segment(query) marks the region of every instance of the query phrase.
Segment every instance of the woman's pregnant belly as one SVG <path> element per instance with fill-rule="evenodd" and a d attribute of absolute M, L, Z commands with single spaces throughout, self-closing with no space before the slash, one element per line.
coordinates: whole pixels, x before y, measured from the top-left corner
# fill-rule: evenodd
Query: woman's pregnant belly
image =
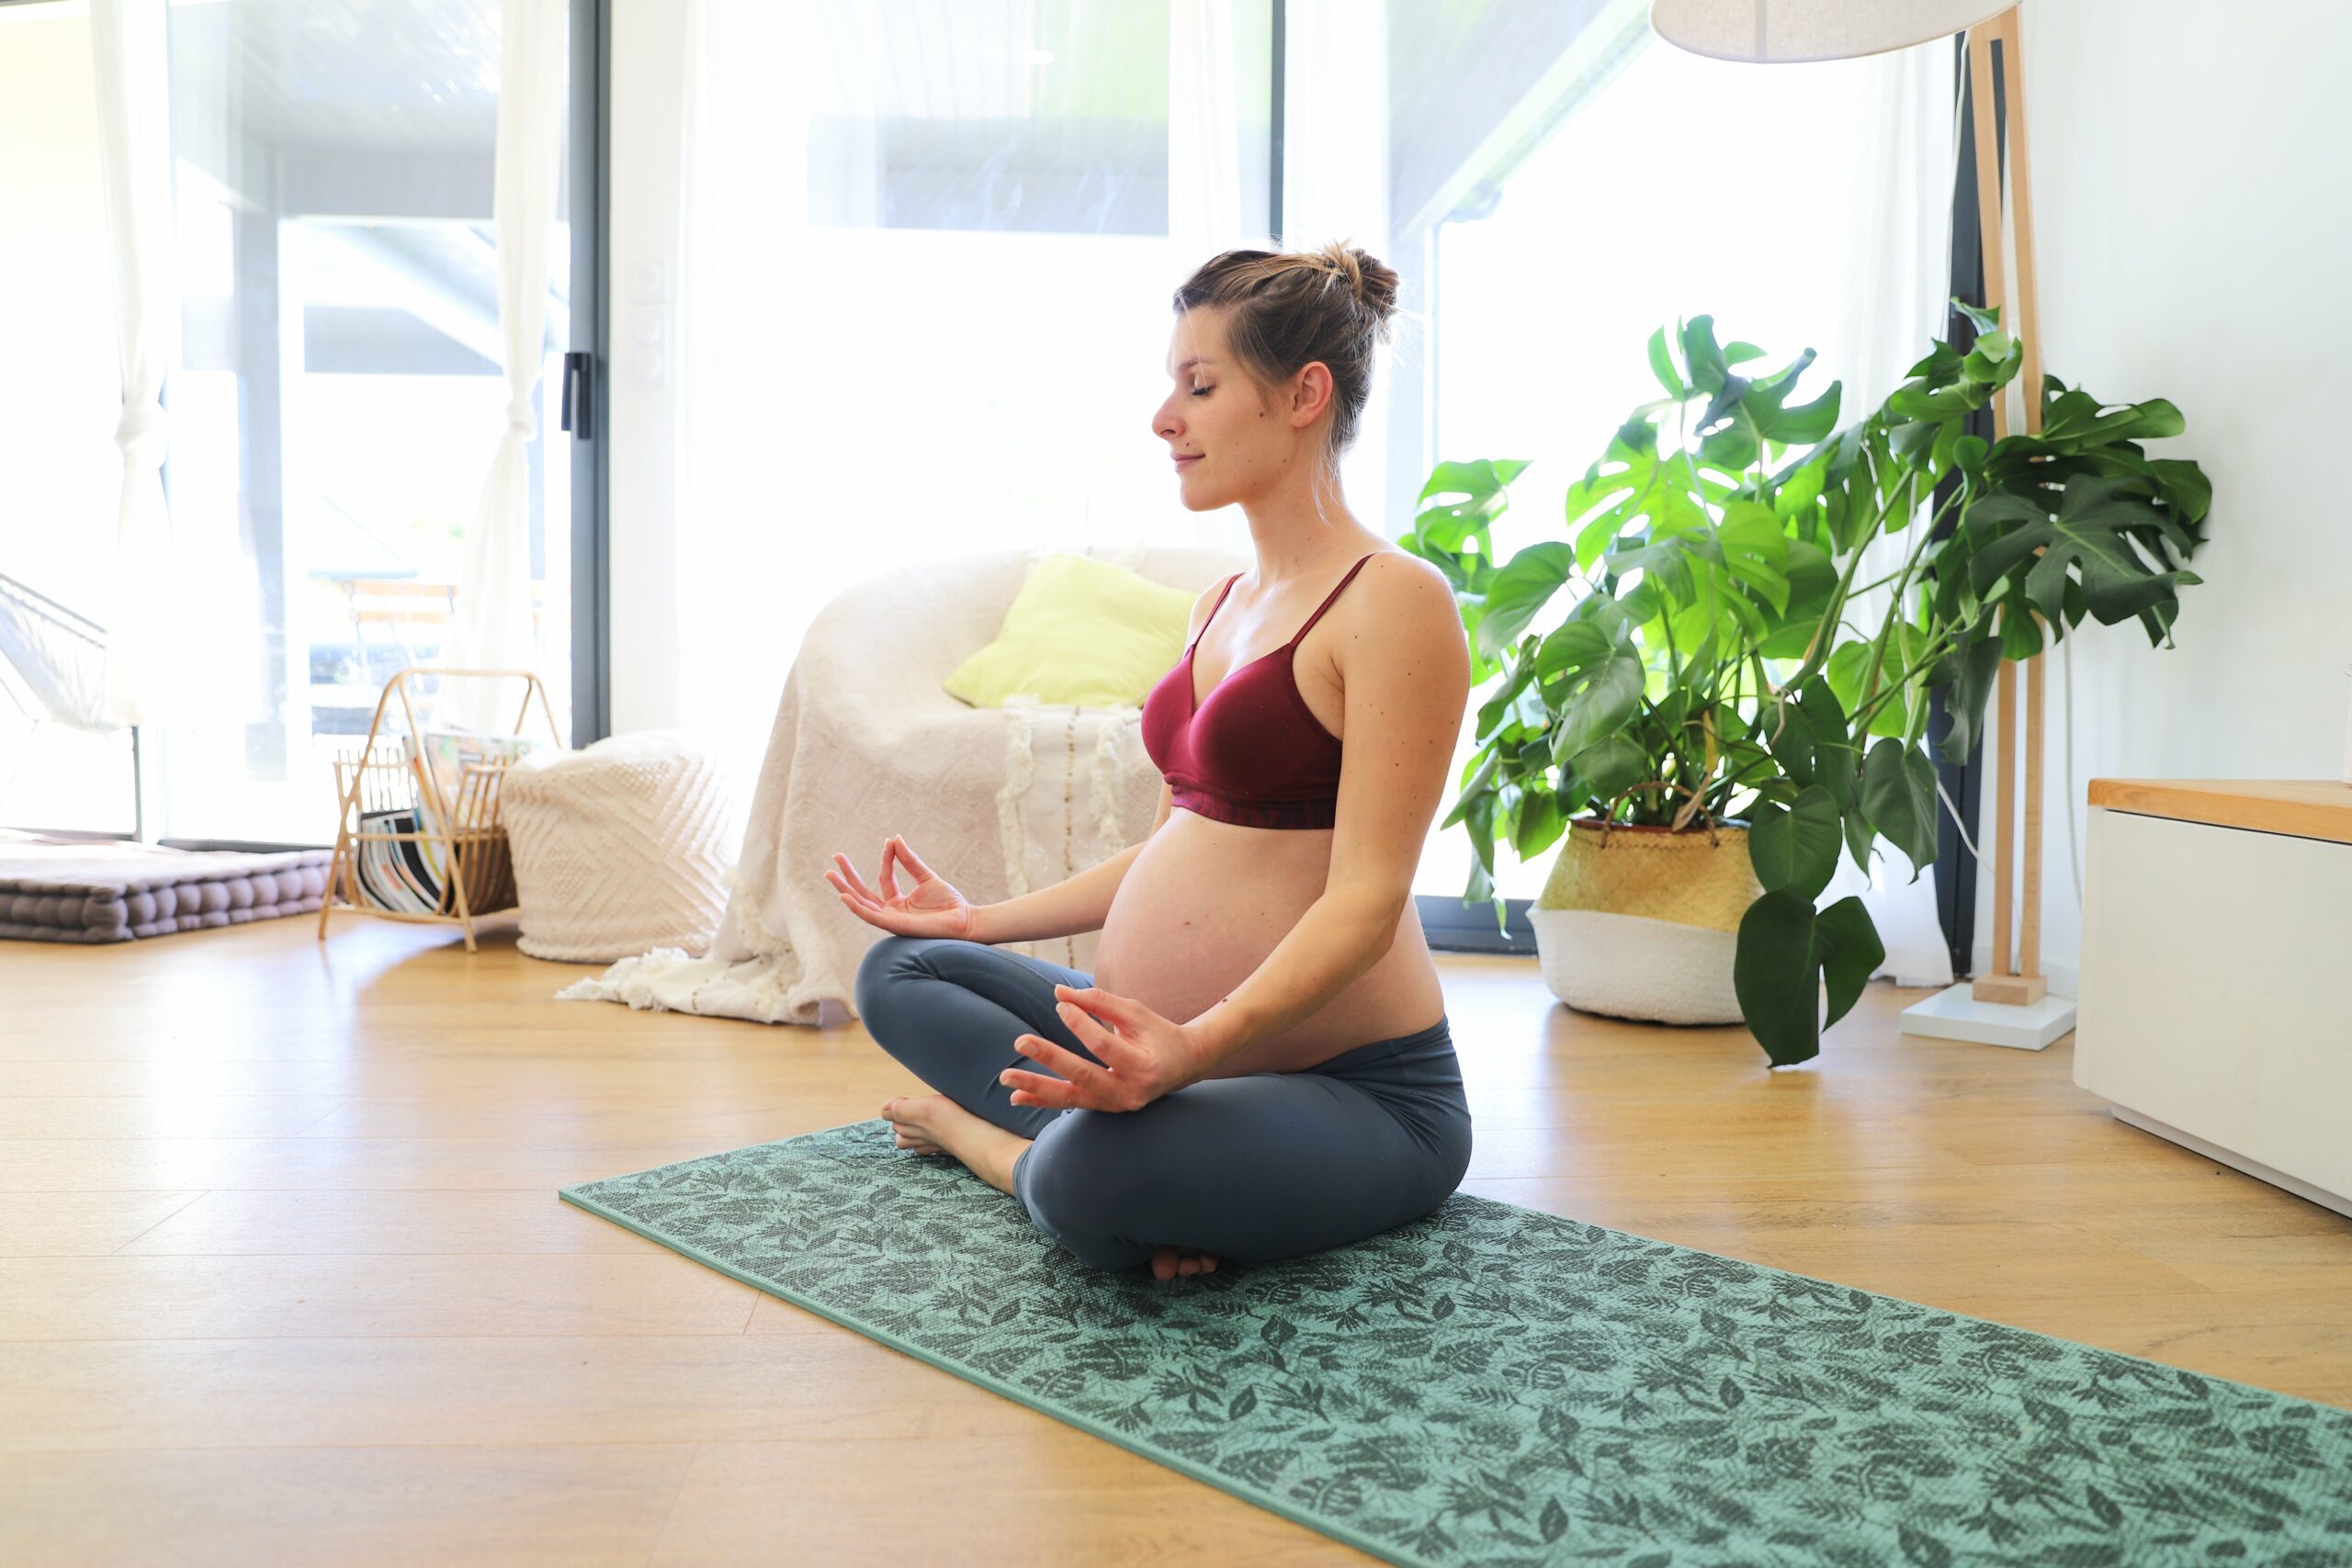
<path fill-rule="evenodd" d="M 1150 839 L 1123 878 L 1097 942 L 1093 976 L 1100 988 L 1135 998 L 1178 1023 L 1191 1021 L 1238 987 L 1285 938 L 1326 887 L 1333 832 L 1329 829 L 1270 829 L 1223 823 L 1178 808 Z M 1214 1076 L 1304 1068 L 1360 1045 L 1427 1029 L 1443 1014 L 1442 994 L 1415 910 L 1408 901 L 1389 948 L 1374 964 L 1315 1013 L 1220 1065 Z"/>

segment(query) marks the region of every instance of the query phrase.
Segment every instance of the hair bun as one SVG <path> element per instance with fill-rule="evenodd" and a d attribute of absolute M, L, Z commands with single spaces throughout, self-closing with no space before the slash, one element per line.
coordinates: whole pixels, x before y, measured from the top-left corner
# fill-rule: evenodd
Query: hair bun
<path fill-rule="evenodd" d="M 1396 309 L 1399 277 L 1395 271 L 1363 249 L 1333 241 L 1314 253 L 1336 277 L 1346 282 L 1358 303 L 1372 313 L 1374 326 L 1386 337 L 1386 323 Z"/>

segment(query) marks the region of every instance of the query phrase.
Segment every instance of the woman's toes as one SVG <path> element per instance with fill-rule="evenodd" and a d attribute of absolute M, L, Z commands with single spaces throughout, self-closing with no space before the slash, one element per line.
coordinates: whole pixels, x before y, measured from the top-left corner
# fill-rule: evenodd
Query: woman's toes
<path fill-rule="evenodd" d="M 1162 1246 L 1156 1248 L 1149 1263 L 1155 1279 L 1163 1280 L 1178 1277 L 1189 1277 L 1216 1270 L 1219 1260 L 1213 1255 L 1195 1250 L 1179 1248 L 1172 1246 Z"/>

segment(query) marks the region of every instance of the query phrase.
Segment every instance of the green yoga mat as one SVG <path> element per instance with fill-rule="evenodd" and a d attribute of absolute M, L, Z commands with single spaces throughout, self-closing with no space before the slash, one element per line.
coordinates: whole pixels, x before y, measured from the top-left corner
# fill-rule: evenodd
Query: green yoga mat
<path fill-rule="evenodd" d="M 775 1295 L 1395 1563 L 1716 1568 L 2241 1563 L 2335 1568 L 2352 1562 L 2352 1412 L 1829 1282 L 1459 1193 L 1427 1219 L 1322 1255 L 1169 1281 L 1090 1269 L 1035 1232 L 1013 1201 L 946 1159 L 899 1152 L 878 1119 L 562 1190 L 562 1198 Z"/>

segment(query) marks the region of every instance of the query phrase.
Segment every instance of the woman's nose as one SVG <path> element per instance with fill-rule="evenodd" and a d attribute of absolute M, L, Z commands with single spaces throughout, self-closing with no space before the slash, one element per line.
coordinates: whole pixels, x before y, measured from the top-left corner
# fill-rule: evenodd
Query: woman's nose
<path fill-rule="evenodd" d="M 1181 420 L 1177 417 L 1175 401 L 1172 396 L 1156 410 L 1153 418 L 1154 434 L 1165 439 L 1175 439 L 1181 433 Z"/>

